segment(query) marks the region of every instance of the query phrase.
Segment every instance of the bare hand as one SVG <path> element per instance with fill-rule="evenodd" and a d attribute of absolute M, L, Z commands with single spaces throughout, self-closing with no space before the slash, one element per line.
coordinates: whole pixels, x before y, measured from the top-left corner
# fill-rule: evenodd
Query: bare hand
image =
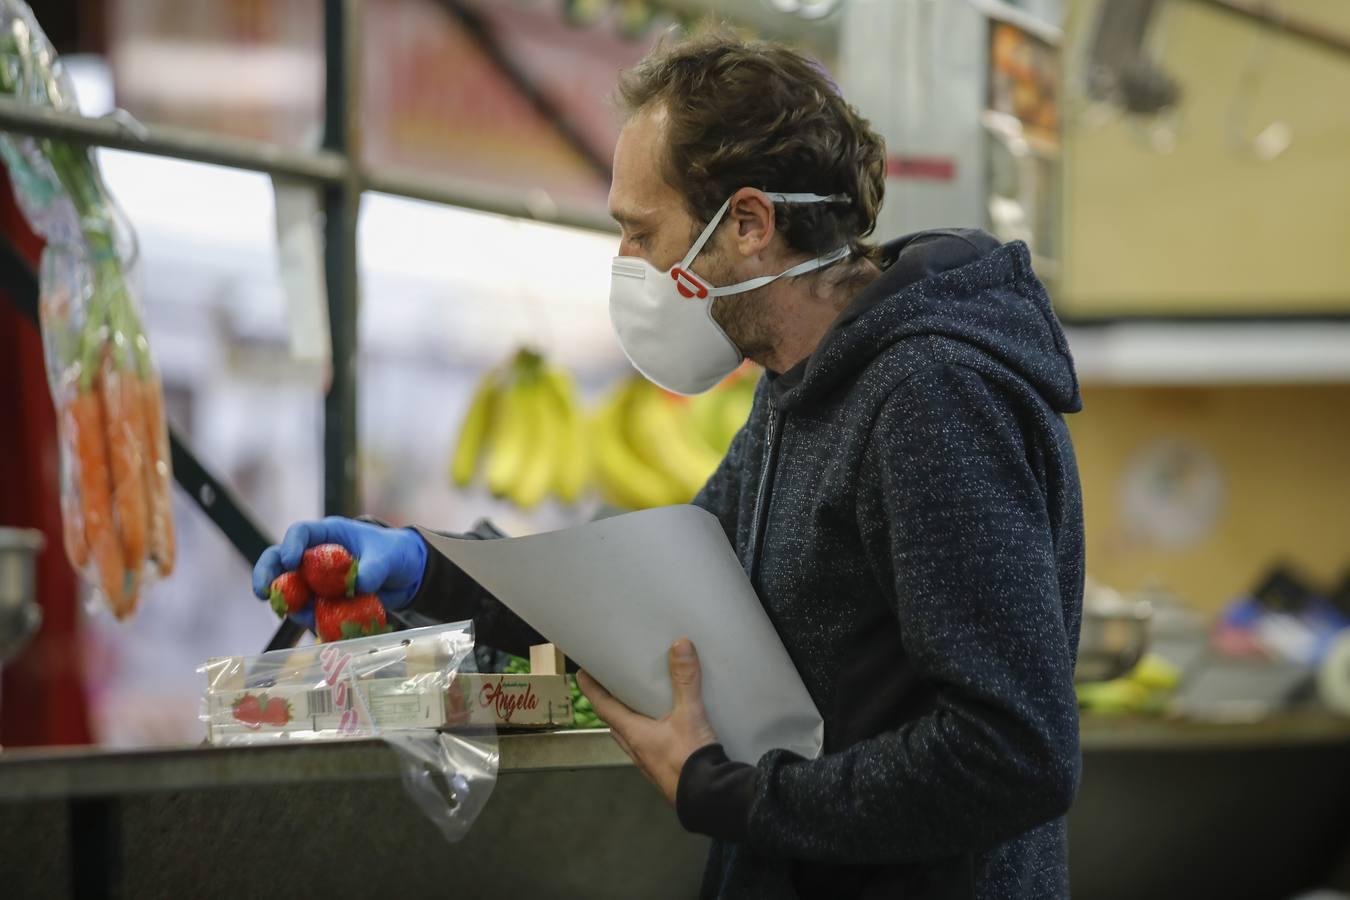
<path fill-rule="evenodd" d="M 668 656 L 674 703 L 672 711 L 660 719 L 652 719 L 635 712 L 615 698 L 584 671 L 577 673 L 578 685 L 591 702 L 596 714 L 610 726 L 613 738 L 644 774 L 674 806 L 680 774 L 686 760 L 698 749 L 718 741 L 707 718 L 701 697 L 701 669 L 695 649 L 689 639 L 681 639 L 671 646 Z"/>

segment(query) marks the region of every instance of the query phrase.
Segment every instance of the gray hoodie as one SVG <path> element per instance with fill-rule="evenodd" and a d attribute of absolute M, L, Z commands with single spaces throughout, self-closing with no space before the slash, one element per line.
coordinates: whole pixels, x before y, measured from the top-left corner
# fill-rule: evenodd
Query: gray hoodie
<path fill-rule="evenodd" d="M 952 229 L 915 234 L 884 247 L 885 271 L 840 316 L 814 353 L 793 371 L 762 379 L 749 419 L 696 502 L 718 516 L 825 721 L 825 752 L 813 760 L 774 750 L 752 765 L 730 762 L 717 744 L 694 753 L 681 774 L 676 810 L 686 828 L 715 838 L 701 895 L 708 898 L 1055 898 L 1068 896 L 1064 819 L 1079 779 L 1078 717 L 1072 683 L 1084 578 L 1081 500 L 1073 450 L 1061 415 L 1082 405 L 1065 339 L 1022 243 L 1002 245 L 983 232 Z M 474 616 L 482 641 L 517 653 L 539 637 L 434 552 L 415 606 L 448 619 Z"/>

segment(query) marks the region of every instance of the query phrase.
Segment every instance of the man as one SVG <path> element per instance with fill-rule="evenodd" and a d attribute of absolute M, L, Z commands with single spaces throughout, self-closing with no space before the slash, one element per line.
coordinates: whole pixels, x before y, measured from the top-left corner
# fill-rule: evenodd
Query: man
<path fill-rule="evenodd" d="M 1074 455 L 1061 414 L 1080 409 L 1076 377 L 1063 335 L 1023 247 L 962 228 L 922 232 L 875 248 L 861 242 L 873 229 L 884 186 L 883 144 L 814 65 L 784 48 L 714 35 L 661 49 L 620 80 L 625 123 L 615 151 L 611 209 L 623 232 L 610 303 L 615 328 L 629 357 L 650 379 L 678 391 L 706 390 L 747 355 L 766 368 L 748 421 L 695 503 L 718 516 L 823 718 L 826 746 L 817 760 L 775 750 L 750 763 L 728 761 L 703 713 L 697 656 L 686 640 L 671 647 L 674 710 L 659 721 L 636 715 L 583 673 L 580 682 L 621 745 L 674 806 L 684 827 L 715 838 L 703 889 L 705 898 L 1048 898 L 1068 896 L 1064 821 L 1079 777 L 1077 714 L 1072 685 L 1083 581 L 1081 505 Z M 473 617 L 485 642 L 517 651 L 538 637 L 413 533 L 337 520 L 298 525 L 258 563 L 257 590 L 313 543 L 337 538 L 362 557 L 359 590 L 382 588 L 387 603 L 448 619 Z"/>

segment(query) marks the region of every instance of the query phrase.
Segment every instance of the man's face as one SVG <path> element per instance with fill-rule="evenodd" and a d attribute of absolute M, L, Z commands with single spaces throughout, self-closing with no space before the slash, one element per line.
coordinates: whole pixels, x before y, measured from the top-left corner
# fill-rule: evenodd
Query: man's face
<path fill-rule="evenodd" d="M 663 272 L 681 259 L 688 250 L 701 224 L 694 222 L 682 197 L 662 177 L 665 118 L 664 108 L 639 112 L 622 128 L 615 149 L 612 181 L 609 196 L 609 212 L 622 229 L 619 255 L 642 258 Z"/>
<path fill-rule="evenodd" d="M 683 258 L 706 223 L 693 219 L 684 198 L 662 177 L 666 119 L 665 109 L 659 107 L 635 114 L 621 130 L 615 149 L 609 204 L 610 214 L 621 227 L 619 255 L 643 258 L 661 272 L 667 270 Z M 713 302 L 713 318 L 746 355 L 753 355 L 772 345 L 772 331 L 757 292 L 718 298 Z M 725 223 L 704 247 L 690 268 L 709 283 L 720 286 L 740 280 L 724 245 L 729 227 Z"/>

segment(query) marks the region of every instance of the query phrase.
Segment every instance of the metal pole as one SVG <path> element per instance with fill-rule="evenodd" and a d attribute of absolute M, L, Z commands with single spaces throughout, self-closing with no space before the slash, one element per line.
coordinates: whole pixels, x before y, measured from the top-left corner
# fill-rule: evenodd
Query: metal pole
<path fill-rule="evenodd" d="M 359 511 L 357 453 L 356 382 L 358 298 L 358 276 L 356 238 L 361 186 L 356 176 L 360 157 L 359 112 L 359 0 L 324 0 L 326 76 L 323 150 L 346 157 L 348 178 L 323 185 L 325 268 L 332 347 L 332 375 L 324 406 L 324 512 L 329 515 L 355 516 Z"/>
<path fill-rule="evenodd" d="M 358 188 L 490 213 L 615 234 L 616 227 L 603 213 L 557 204 L 544 191 L 524 192 L 496 189 L 450 177 L 431 176 L 403 169 L 382 167 L 377 171 L 363 173 L 355 170 L 341 153 L 326 149 L 316 150 L 283 147 L 264 142 L 207 134 L 191 129 L 162 126 L 145 126 L 123 119 L 93 118 L 32 106 L 0 96 L 0 130 L 78 144 L 117 149 L 222 166 L 311 182 L 335 184 L 357 180 Z"/>
<path fill-rule="evenodd" d="M 367 171 L 363 184 L 367 190 L 470 210 L 617 235 L 618 227 L 605 213 L 576 207 L 560 206 L 544 191 L 525 192 L 497 189 L 451 177 L 438 177 L 382 166 L 378 171 Z"/>
<path fill-rule="evenodd" d="M 359 174 L 360 145 L 359 124 L 359 0 L 324 0 L 324 29 L 326 70 L 323 150 L 344 158 L 346 178 L 321 185 L 324 216 L 324 265 L 332 350 L 331 379 L 324 400 L 323 465 L 323 508 L 325 515 L 356 516 L 360 509 L 357 458 L 356 377 L 357 354 L 358 276 L 356 233 L 362 187 Z M 266 646 L 267 651 L 296 646 L 304 630 L 290 618 L 284 618 Z"/>
<path fill-rule="evenodd" d="M 190 129 L 139 123 L 127 117 L 92 118 L 31 105 L 7 97 L 0 99 L 0 130 L 69 142 L 74 144 L 106 147 L 266 173 L 274 175 L 321 182 L 336 182 L 349 177 L 347 164 L 341 155 L 322 151 L 292 149 L 265 142 L 204 133 Z"/>

